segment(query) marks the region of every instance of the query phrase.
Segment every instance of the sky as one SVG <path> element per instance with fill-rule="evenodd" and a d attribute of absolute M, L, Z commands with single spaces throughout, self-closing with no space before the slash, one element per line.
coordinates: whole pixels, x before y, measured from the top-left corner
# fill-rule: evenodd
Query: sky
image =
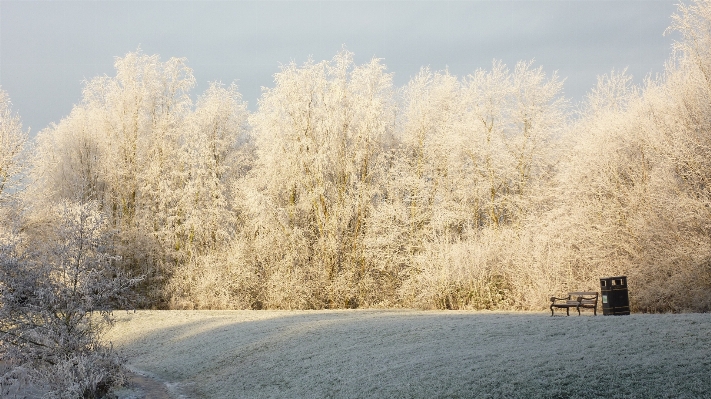
<path fill-rule="evenodd" d="M 330 59 L 344 46 L 355 54 L 357 64 L 379 57 L 394 76 L 395 85 L 402 86 L 423 67 L 449 72 L 462 77 L 479 69 L 490 69 L 494 59 L 504 61 L 512 70 L 518 60 L 532 60 L 546 72 L 565 78 L 564 94 L 575 105 L 594 86 L 597 76 L 626 68 L 639 84 L 647 74 L 661 73 L 677 35 L 663 35 L 679 0 L 457 1 L 79 1 L 20 1 L 0 0 L 0 87 L 9 94 L 15 110 L 33 135 L 53 122 L 58 123 L 81 99 L 82 82 L 101 75 L 115 76 L 114 59 L 139 48 L 148 55 L 159 54 L 162 60 L 184 56 L 198 83 L 193 93 L 196 97 L 213 81 L 237 84 L 250 109 L 255 111 L 262 87 L 273 87 L 273 75 L 291 61 L 301 64 L 310 57 L 317 61 Z"/>

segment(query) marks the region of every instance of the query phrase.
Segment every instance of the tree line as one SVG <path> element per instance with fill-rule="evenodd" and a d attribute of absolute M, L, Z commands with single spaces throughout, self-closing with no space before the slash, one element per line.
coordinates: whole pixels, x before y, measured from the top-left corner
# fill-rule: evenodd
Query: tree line
<path fill-rule="evenodd" d="M 465 77 L 424 68 L 403 87 L 397 87 L 379 58 L 358 66 L 345 48 L 329 60 L 284 65 L 274 77 L 274 87 L 264 89 L 255 112 L 249 112 L 236 86 L 214 83 L 193 103 L 190 96 L 196 82 L 185 60 L 133 52 L 115 60 L 116 75 L 96 77 L 85 83 L 81 100 L 62 121 L 47 127 L 30 141 L 4 92 L 1 97 L 0 197 L 3 221 L 2 240 L 15 260 L 65 238 L 53 236 L 65 209 L 97 213 L 104 242 L 101 249 L 114 273 L 134 280 L 130 293 L 137 307 L 192 309 L 312 309 L 370 307 L 412 307 L 450 309 L 542 309 L 551 295 L 572 290 L 596 290 L 603 275 L 629 275 L 632 309 L 639 311 L 711 310 L 710 168 L 711 80 L 711 5 L 702 1 L 680 6 L 670 28 L 681 33 L 664 72 L 636 87 L 622 70 L 600 77 L 582 103 L 573 106 L 563 95 L 563 80 L 526 61 L 510 68 L 498 61 Z"/>

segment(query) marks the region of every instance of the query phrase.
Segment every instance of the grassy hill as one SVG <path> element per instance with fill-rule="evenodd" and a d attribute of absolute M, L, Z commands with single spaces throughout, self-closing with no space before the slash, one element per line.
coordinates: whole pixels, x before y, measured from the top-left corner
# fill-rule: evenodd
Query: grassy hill
<path fill-rule="evenodd" d="M 566 398 L 697 398 L 711 395 L 711 314 L 638 314 L 617 317 L 591 316 L 550 316 L 543 313 L 428 312 L 404 310 L 357 310 L 353 311 L 147 311 L 117 314 L 118 321 L 107 337 L 125 355 L 133 369 L 167 384 L 176 397 L 197 398 Z"/>

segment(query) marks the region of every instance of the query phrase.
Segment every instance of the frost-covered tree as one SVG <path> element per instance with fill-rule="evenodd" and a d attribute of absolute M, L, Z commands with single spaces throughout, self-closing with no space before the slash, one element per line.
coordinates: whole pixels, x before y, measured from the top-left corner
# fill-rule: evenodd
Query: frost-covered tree
<path fill-rule="evenodd" d="M 26 148 L 28 141 L 27 133 L 23 131 L 19 115 L 12 112 L 10 100 L 6 92 L 0 90 L 0 222 L 0 245 L 7 245 L 16 231 L 21 229 L 21 222 L 22 204 L 20 195 L 22 187 L 20 183 L 27 171 Z M 3 302 L 0 298 L 0 307 Z"/>
<path fill-rule="evenodd" d="M 100 397 L 113 385 L 122 381 L 121 359 L 101 340 L 101 334 L 112 322 L 111 311 L 126 306 L 128 290 L 137 281 L 123 274 L 115 265 L 116 258 L 107 250 L 108 239 L 107 221 L 94 202 L 79 204 L 64 202 L 55 206 L 45 220 L 52 220 L 48 225 L 32 226 L 3 240 L 0 256 L 0 351 L 10 359 L 33 370 L 39 385 L 49 390 L 49 397 L 68 398 L 84 397 L 91 398 Z"/>
<path fill-rule="evenodd" d="M 535 189 L 549 177 L 555 164 L 554 139 L 559 136 L 566 122 L 566 100 L 561 96 L 562 84 L 555 74 L 547 78 L 541 67 L 533 69 L 531 62 L 519 62 L 513 71 L 509 71 L 501 62 L 494 62 L 491 71 L 479 70 L 468 76 L 465 82 L 465 92 L 466 126 L 463 132 L 465 150 L 468 154 L 473 171 L 481 182 L 478 189 L 477 206 L 485 217 L 478 225 L 499 226 L 522 221 L 533 210 L 531 201 L 539 194 Z"/>
<path fill-rule="evenodd" d="M 168 306 L 170 298 L 184 296 L 185 291 L 200 274 L 203 263 L 199 258 L 221 253 L 228 246 L 237 230 L 231 190 L 238 177 L 244 175 L 249 161 L 246 106 L 234 85 L 226 88 L 213 83 L 194 107 L 188 93 L 194 85 L 194 78 L 184 59 L 173 58 L 164 62 L 156 56 L 144 55 L 139 51 L 116 59 L 116 76 L 99 77 L 86 82 L 81 103 L 62 121 L 40 132 L 32 172 L 34 209 L 46 209 L 63 200 L 81 202 L 96 201 L 117 231 L 111 242 L 125 269 L 148 277 L 139 287 L 148 306 Z"/>
<path fill-rule="evenodd" d="M 560 92 L 562 85 L 555 75 L 547 79 L 541 68 L 533 69 L 530 63 L 519 63 L 512 72 L 499 62 L 494 62 L 491 71 L 479 70 L 461 81 L 447 73 L 423 71 L 410 82 L 404 91 L 399 134 L 403 144 L 389 186 L 398 198 L 409 230 L 404 241 L 410 252 L 408 279 L 404 293 L 421 299 L 410 299 L 427 306 L 457 307 L 464 306 L 491 306 L 490 288 L 512 280 L 507 275 L 529 272 L 508 270 L 507 249 L 517 246 L 510 242 L 499 247 L 500 253 L 486 249 L 520 235 L 509 235 L 506 229 L 524 230 L 527 221 L 547 206 L 541 195 L 550 184 L 556 163 L 551 146 L 566 124 L 566 103 Z M 455 258 L 473 251 L 481 259 L 468 267 Z"/>
<path fill-rule="evenodd" d="M 103 137 L 95 133 L 98 113 L 76 106 L 69 116 L 63 119 L 61 123 L 52 126 L 40 132 L 36 140 L 36 151 L 33 158 L 32 178 L 35 184 L 29 188 L 34 192 L 33 199 L 36 207 L 50 207 L 58 201 L 65 200 L 82 201 L 103 200 L 108 193 L 106 166 L 102 158 L 106 146 Z"/>
<path fill-rule="evenodd" d="M 183 122 L 190 110 L 191 104 L 189 93 L 194 84 L 192 72 L 185 64 L 185 60 L 173 58 L 163 63 L 156 56 L 147 56 L 139 53 L 130 53 L 116 61 L 116 78 L 100 78 L 89 81 L 83 91 L 87 110 L 100 110 L 99 131 L 106 141 L 106 153 L 101 157 L 106 166 L 109 197 L 104 199 L 104 204 L 116 222 L 122 226 L 123 233 L 135 237 L 134 240 L 156 240 L 161 250 L 151 250 L 149 262 L 154 262 L 165 267 L 172 262 L 170 247 L 172 243 L 171 231 L 177 222 L 175 212 L 186 178 L 181 154 Z"/>
<path fill-rule="evenodd" d="M 644 179 L 648 169 L 647 160 L 650 148 L 640 133 L 639 122 L 631 108 L 639 101 L 639 92 L 631 83 L 631 77 L 623 73 L 614 72 L 609 75 L 600 77 L 597 85 L 589 94 L 581 111 L 581 116 L 573 127 L 574 136 L 571 148 L 562 165 L 558 177 L 561 183 L 556 194 L 562 201 L 554 212 L 556 218 L 563 223 L 570 223 L 567 243 L 561 243 L 567 247 L 573 257 L 562 266 L 567 283 L 584 280 L 593 280 L 597 274 L 610 275 L 625 274 L 637 260 L 635 256 L 640 250 L 636 243 L 636 236 L 632 224 L 637 212 L 645 208 L 649 187 Z"/>
<path fill-rule="evenodd" d="M 240 147 L 247 142 L 246 129 L 247 111 L 235 84 L 225 88 L 217 84 L 212 84 L 200 98 L 195 111 L 190 114 L 186 121 L 181 152 L 185 163 L 184 167 L 187 174 L 186 183 L 178 206 L 184 214 L 179 233 L 182 244 L 176 241 L 176 245 L 191 246 L 196 255 L 207 253 L 223 247 L 233 237 L 234 220 L 229 189 L 243 171 L 240 170 Z"/>
<path fill-rule="evenodd" d="M 26 132 L 22 130 L 22 125 L 19 115 L 12 112 L 10 99 L 6 92 L 0 89 L 0 208 L 7 198 L 9 194 L 15 192 L 18 188 L 17 184 L 22 176 L 25 160 L 23 157 L 23 153 L 28 140 Z"/>
<path fill-rule="evenodd" d="M 194 86 L 194 78 L 184 59 L 171 59 L 162 63 L 157 56 L 146 56 L 139 51 L 116 59 L 116 77 L 97 77 L 85 84 L 82 102 L 61 122 L 40 132 L 33 170 L 37 200 L 48 201 L 45 207 L 63 200 L 78 201 L 98 201 L 100 209 L 108 215 L 110 222 L 119 232 L 113 243 L 125 266 L 138 274 L 147 274 L 146 294 L 154 301 L 161 296 L 160 284 L 176 263 L 180 255 L 175 248 L 175 231 L 183 220 L 178 207 L 189 178 L 183 148 L 185 140 L 185 119 L 192 109 L 188 91 Z"/>
<path fill-rule="evenodd" d="M 239 260 L 230 259 L 229 250 L 243 225 L 234 192 L 239 190 L 243 179 L 251 164 L 252 146 L 247 130 L 247 111 L 235 84 L 225 87 L 214 82 L 199 99 L 195 110 L 187 117 L 181 150 L 186 178 L 175 213 L 177 220 L 173 241 L 175 251 L 180 253 L 181 263 L 172 277 L 169 286 L 172 306 L 183 308 L 237 308 L 246 306 L 237 298 L 242 282 L 239 278 L 239 271 L 245 269 Z"/>
<path fill-rule="evenodd" d="M 265 300 L 280 306 L 307 307 L 333 307 L 352 306 L 371 301 L 368 294 L 373 291 L 373 269 L 365 254 L 364 237 L 368 228 L 367 221 L 377 187 L 377 161 L 384 136 L 391 131 L 393 124 L 392 81 L 378 59 L 359 66 L 353 64 L 352 54 L 344 50 L 331 60 L 318 63 L 310 61 L 300 67 L 293 63 L 286 66 L 275 77 L 275 88 L 264 90 L 257 113 L 251 119 L 257 146 L 258 162 L 254 172 L 254 192 L 249 196 L 259 196 L 253 215 L 256 263 L 265 265 L 264 279 L 272 281 L 275 288 Z"/>
<path fill-rule="evenodd" d="M 702 1 L 680 6 L 678 15 L 674 16 L 672 28 L 681 32 L 682 40 L 675 45 L 676 53 L 667 66 L 664 75 L 647 81 L 644 87 L 634 88 L 626 75 L 616 73 L 603 77 L 591 92 L 572 131 L 577 135 L 577 144 L 568 155 L 559 178 L 561 191 L 557 195 L 563 200 L 554 212 L 556 221 L 550 222 L 566 237 L 561 244 L 566 249 L 557 262 L 570 285 L 578 281 L 594 281 L 598 276 L 627 274 L 636 286 L 631 294 L 633 308 L 648 311 L 708 310 L 711 305 L 708 289 L 711 285 L 708 252 L 711 245 L 709 239 L 709 156 L 711 121 L 711 88 L 706 70 L 711 63 L 707 49 L 711 36 L 711 4 Z"/>
<path fill-rule="evenodd" d="M 451 224 L 457 224 L 457 206 L 462 203 L 458 197 L 457 183 L 467 183 L 458 179 L 462 174 L 459 148 L 461 144 L 457 135 L 462 126 L 462 116 L 461 85 L 457 78 L 446 73 L 433 73 L 425 69 L 408 84 L 403 93 L 403 105 L 400 138 L 404 151 L 398 160 L 405 163 L 410 176 L 405 181 L 404 191 L 398 194 L 405 199 L 408 209 L 410 235 L 413 254 L 422 248 L 422 240 L 433 239 L 433 234 L 442 233 L 446 234 Z"/>
<path fill-rule="evenodd" d="M 654 174 L 650 177 L 658 182 L 652 196 L 656 208 L 648 220 L 655 222 L 649 253 L 653 256 L 649 268 L 639 275 L 647 291 L 639 298 L 641 305 L 651 310 L 679 310 L 687 307 L 704 311 L 711 309 L 711 260 L 709 256 L 711 230 L 709 230 L 711 195 L 710 187 L 711 179 L 711 139 L 708 134 L 711 130 L 711 25 L 711 4 L 707 1 L 695 1 L 688 5 L 679 5 L 678 14 L 673 16 L 671 28 L 680 33 L 682 39 L 676 43 L 674 57 L 667 67 L 665 79 L 662 84 L 654 84 L 645 94 L 649 131 L 654 132 L 648 141 L 657 149 L 664 166 L 663 173 Z"/>

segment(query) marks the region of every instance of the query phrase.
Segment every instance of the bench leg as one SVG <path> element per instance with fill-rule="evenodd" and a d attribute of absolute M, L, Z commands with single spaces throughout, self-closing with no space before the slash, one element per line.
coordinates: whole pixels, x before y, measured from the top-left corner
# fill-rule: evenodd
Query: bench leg
<path fill-rule="evenodd" d="M 551 312 L 551 316 L 554 316 L 554 312 L 552 304 L 550 307 Z"/>
<path fill-rule="evenodd" d="M 576 308 L 580 317 L 581 314 L 580 311 L 580 307 L 579 306 L 577 307 Z"/>
<path fill-rule="evenodd" d="M 570 308 L 566 307 L 566 315 L 569 316 L 569 309 Z"/>

